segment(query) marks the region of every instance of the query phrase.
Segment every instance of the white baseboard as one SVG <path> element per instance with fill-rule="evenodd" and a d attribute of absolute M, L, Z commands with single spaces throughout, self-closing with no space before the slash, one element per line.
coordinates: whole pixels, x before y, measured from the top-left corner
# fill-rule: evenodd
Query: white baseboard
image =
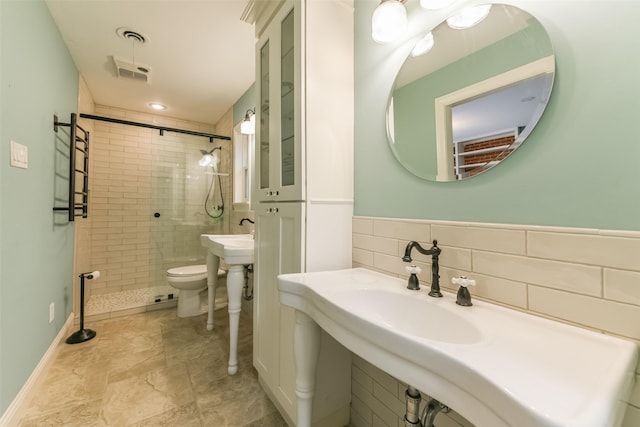
<path fill-rule="evenodd" d="M 69 331 L 73 325 L 74 317 L 74 313 L 71 313 L 63 326 L 31 374 L 28 379 L 0 419 L 0 427 L 12 427 L 17 425 L 29 402 L 33 391 L 38 382 L 50 363 L 54 360 L 56 352 L 60 343 L 65 339 Z"/>

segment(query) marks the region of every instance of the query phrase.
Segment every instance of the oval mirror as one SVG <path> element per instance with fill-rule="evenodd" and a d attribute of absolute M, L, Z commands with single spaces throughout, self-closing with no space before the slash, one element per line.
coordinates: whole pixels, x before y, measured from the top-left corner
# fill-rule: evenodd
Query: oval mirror
<path fill-rule="evenodd" d="M 533 16 L 515 6 L 500 4 L 475 6 L 489 12 L 472 26 L 468 27 L 458 19 L 470 14 L 468 9 L 440 24 L 419 41 L 400 69 L 393 87 L 387 111 L 387 127 L 389 143 L 395 156 L 405 168 L 419 177 L 435 181 L 456 181 L 474 176 L 489 169 L 503 160 L 525 141 L 542 115 L 550 96 L 555 70 L 555 61 L 550 39 L 542 26 Z"/>

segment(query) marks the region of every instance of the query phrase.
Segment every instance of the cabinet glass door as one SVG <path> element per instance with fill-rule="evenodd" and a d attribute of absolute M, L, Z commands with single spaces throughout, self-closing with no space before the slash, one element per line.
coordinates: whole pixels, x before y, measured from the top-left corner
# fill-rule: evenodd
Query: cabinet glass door
<path fill-rule="evenodd" d="M 259 130 L 260 128 L 259 141 L 260 145 L 259 149 L 260 175 L 258 178 L 260 189 L 265 189 L 269 187 L 270 183 L 269 177 L 270 169 L 269 165 L 270 161 L 269 136 L 270 128 L 269 83 L 269 42 L 268 40 L 260 50 L 260 113 L 260 121 Z"/>
<path fill-rule="evenodd" d="M 294 59 L 294 11 L 292 10 L 282 22 L 281 27 L 281 129 L 281 183 L 282 187 L 295 185 L 295 97 L 294 74 L 295 66 Z"/>

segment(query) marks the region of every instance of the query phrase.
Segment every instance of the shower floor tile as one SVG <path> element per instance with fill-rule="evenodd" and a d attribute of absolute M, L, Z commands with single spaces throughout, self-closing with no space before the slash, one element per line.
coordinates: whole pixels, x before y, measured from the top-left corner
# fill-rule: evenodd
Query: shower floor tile
<path fill-rule="evenodd" d="M 103 294 L 91 295 L 85 306 L 85 316 L 94 320 L 101 318 L 115 317 L 121 311 L 130 314 L 138 309 L 138 312 L 148 311 L 159 308 L 165 308 L 177 305 L 178 292 L 170 286 L 159 286 L 155 287 L 143 288 Z M 174 294 L 174 299 L 168 300 L 168 294 Z M 162 301 L 154 302 L 158 297 Z"/>

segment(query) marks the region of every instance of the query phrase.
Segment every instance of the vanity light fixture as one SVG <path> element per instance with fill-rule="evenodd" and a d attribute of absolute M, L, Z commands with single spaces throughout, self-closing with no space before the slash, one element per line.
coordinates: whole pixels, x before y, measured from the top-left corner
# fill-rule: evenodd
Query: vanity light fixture
<path fill-rule="evenodd" d="M 149 103 L 148 106 L 153 109 L 159 111 L 165 110 L 167 108 L 165 105 L 158 103 Z"/>
<path fill-rule="evenodd" d="M 241 124 L 240 129 L 241 134 L 250 135 L 255 134 L 255 111 L 251 109 L 248 109 L 245 114 L 245 117 Z"/>
<path fill-rule="evenodd" d="M 488 16 L 491 8 L 491 4 L 484 4 L 486 5 L 473 6 L 465 8 L 459 13 L 447 19 L 446 21 L 449 27 L 453 29 L 468 29 L 478 24 Z"/>
<path fill-rule="evenodd" d="M 420 4 L 423 9 L 432 10 L 436 10 L 443 9 L 449 6 L 455 2 L 457 0 L 420 0 Z"/>
<path fill-rule="evenodd" d="M 433 48 L 434 44 L 434 38 L 432 32 L 427 33 L 422 39 L 418 41 L 410 53 L 410 56 L 415 57 L 426 54 Z"/>
<path fill-rule="evenodd" d="M 379 43 L 388 43 L 399 39 L 406 34 L 408 26 L 407 12 L 404 3 L 407 0 L 382 0 L 380 4 L 375 9 L 372 16 L 372 36 L 373 40 Z"/>

